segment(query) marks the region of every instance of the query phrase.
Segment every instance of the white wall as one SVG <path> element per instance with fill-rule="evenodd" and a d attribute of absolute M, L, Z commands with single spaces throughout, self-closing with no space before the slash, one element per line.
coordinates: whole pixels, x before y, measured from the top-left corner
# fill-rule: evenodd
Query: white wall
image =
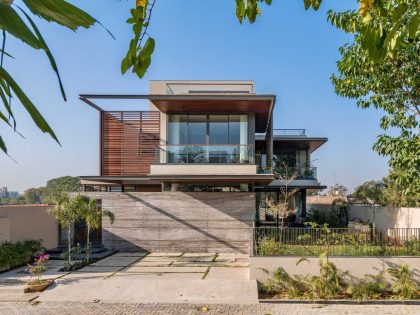
<path fill-rule="evenodd" d="M 350 219 L 358 218 L 366 222 L 368 221 L 372 223 L 375 218 L 375 223 L 377 228 L 383 229 L 394 228 L 420 228 L 420 208 L 401 208 L 379 207 L 373 207 L 357 205 L 351 205 L 349 208 L 349 215 Z"/>

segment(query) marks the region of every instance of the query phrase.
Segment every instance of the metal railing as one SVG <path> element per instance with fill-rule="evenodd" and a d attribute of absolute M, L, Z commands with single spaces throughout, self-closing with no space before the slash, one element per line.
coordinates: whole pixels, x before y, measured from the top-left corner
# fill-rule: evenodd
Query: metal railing
<path fill-rule="evenodd" d="M 340 228 L 331 228 L 327 231 L 321 228 L 263 227 L 254 227 L 253 240 L 254 238 L 254 255 L 259 256 L 317 256 L 327 249 L 330 256 L 420 256 L 420 228 L 404 228 L 381 230 L 375 230 L 370 228 L 362 229 Z"/>
<path fill-rule="evenodd" d="M 305 166 L 285 167 L 279 166 L 273 168 L 273 173 L 278 177 L 282 178 L 286 178 L 305 179 L 317 179 L 317 168 L 315 167 L 309 166 Z"/>
<path fill-rule="evenodd" d="M 306 134 L 306 130 L 304 129 L 273 129 L 273 135 L 282 136 L 305 136 Z"/>
<path fill-rule="evenodd" d="M 255 151 L 253 145 L 162 145 L 156 147 L 156 163 L 161 164 L 182 164 L 186 163 L 197 164 L 255 164 Z"/>

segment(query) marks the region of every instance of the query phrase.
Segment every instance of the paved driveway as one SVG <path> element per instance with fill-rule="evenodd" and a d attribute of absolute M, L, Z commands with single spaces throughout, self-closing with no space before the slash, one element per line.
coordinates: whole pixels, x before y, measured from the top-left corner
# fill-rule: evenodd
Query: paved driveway
<path fill-rule="evenodd" d="M 37 300 L 42 301 L 74 301 L 93 302 L 91 301 L 154 303 L 160 302 L 175 303 L 243 303 L 250 304 L 258 302 L 256 281 L 249 279 L 249 261 L 247 255 L 226 253 L 117 253 L 75 272 L 65 274 L 59 272 L 55 269 L 51 270 L 49 277 L 56 278 L 55 284 L 40 294 Z M 21 281 L 20 285 L 16 287 L 15 300 L 20 301 L 33 297 L 30 295 L 16 294 L 22 291 L 22 281 L 27 280 L 27 276 L 16 271 L 8 277 L 9 287 L 11 281 Z M 2 298 L 0 289 L 0 300 L 7 301 L 11 299 L 10 295 Z M 0 275 L 0 286 L 3 280 Z"/>

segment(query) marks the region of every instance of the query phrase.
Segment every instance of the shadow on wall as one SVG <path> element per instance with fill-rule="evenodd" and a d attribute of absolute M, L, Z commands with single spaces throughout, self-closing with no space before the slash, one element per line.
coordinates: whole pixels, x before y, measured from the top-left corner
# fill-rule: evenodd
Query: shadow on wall
<path fill-rule="evenodd" d="M 151 193 L 85 193 L 88 195 L 102 200 L 103 207 L 109 209 L 115 213 L 115 221 L 112 226 L 104 219 L 103 226 L 103 245 L 119 250 L 132 251 L 158 251 L 223 252 L 234 252 L 249 253 L 252 233 L 251 228 L 255 215 L 255 196 L 251 193 L 189 193 L 173 192 Z"/>

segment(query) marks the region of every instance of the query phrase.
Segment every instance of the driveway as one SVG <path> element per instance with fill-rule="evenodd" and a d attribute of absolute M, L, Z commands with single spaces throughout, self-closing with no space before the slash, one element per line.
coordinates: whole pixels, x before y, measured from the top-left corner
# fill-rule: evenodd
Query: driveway
<path fill-rule="evenodd" d="M 118 253 L 99 261 L 78 271 L 69 273 L 60 273 L 56 269 L 52 269 L 47 277 L 56 279 L 55 284 L 42 293 L 38 294 L 37 300 L 42 301 L 90 302 L 94 301 L 130 303 L 239 303 L 252 304 L 258 302 L 256 281 L 249 279 L 249 264 L 248 255 L 228 253 Z M 9 290 L 11 282 L 22 282 L 28 276 L 16 271 L 8 275 L 0 275 L 0 300 L 7 301 L 5 297 L 1 298 L 1 286 L 9 284 Z M 32 296 L 20 294 L 16 296 L 16 301 L 22 301 Z M 23 283 L 14 288 L 21 291 Z"/>

